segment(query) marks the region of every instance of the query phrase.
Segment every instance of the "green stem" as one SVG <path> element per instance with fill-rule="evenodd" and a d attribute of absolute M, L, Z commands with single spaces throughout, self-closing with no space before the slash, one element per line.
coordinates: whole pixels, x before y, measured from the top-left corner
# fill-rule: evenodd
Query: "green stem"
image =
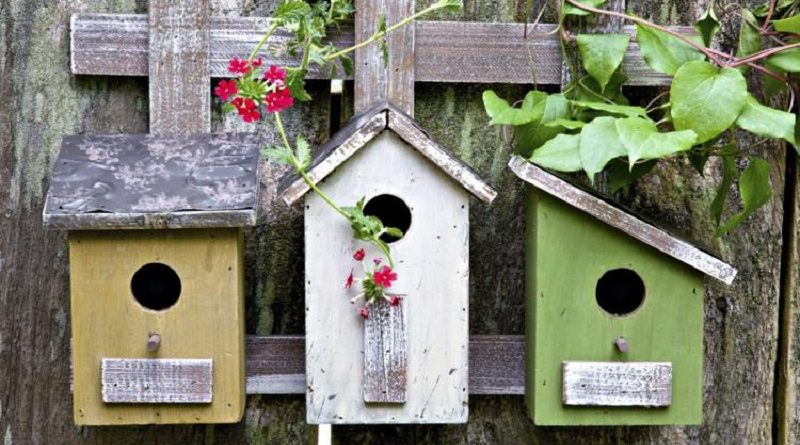
<path fill-rule="evenodd" d="M 293 159 L 293 165 L 308 186 L 313 191 L 330 206 L 342 216 L 348 219 L 348 216 L 332 199 L 319 189 L 307 174 L 304 168 Z M 293 151 L 292 147 L 289 142 L 279 113 L 273 113 L 275 118 L 277 128 L 283 143 L 288 150 Z"/>
<path fill-rule="evenodd" d="M 379 40 L 388 34 L 406 25 L 420 17 L 428 14 L 444 7 L 437 4 L 434 4 L 419 12 L 406 18 L 399 22 L 389 27 L 384 31 L 377 31 L 368 39 L 357 44 L 331 54 L 324 58 L 325 61 L 329 61 L 334 60 L 346 54 L 366 46 Z"/>
<path fill-rule="evenodd" d="M 248 58 L 248 62 L 252 62 L 255 57 L 266 43 L 269 38 L 278 27 L 277 23 L 273 23 L 262 38 L 261 40 L 251 53 Z"/>

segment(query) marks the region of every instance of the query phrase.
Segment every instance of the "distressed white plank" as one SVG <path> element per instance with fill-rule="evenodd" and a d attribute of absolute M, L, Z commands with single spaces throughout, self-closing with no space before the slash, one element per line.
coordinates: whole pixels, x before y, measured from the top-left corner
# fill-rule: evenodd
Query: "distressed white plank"
<path fill-rule="evenodd" d="M 364 323 L 364 401 L 368 403 L 404 403 L 406 399 L 407 354 L 406 333 L 406 321 L 403 315 L 404 311 L 403 305 L 392 306 L 384 300 L 380 300 L 369 306 L 369 317 Z"/>
<path fill-rule="evenodd" d="M 669 233 L 646 222 L 632 214 L 614 206 L 603 200 L 538 167 L 519 156 L 513 156 L 508 165 L 516 175 L 535 187 L 600 220 L 607 224 L 620 230 L 654 248 L 702 272 L 727 284 L 731 284 L 737 274 L 737 270 L 730 265 L 699 249 L 693 245 Z"/>
<path fill-rule="evenodd" d="M 107 403 L 211 403 L 213 394 L 212 385 L 212 359 L 141 359 L 103 358 L 101 367 L 102 400 Z"/>
<path fill-rule="evenodd" d="M 149 92 L 150 134 L 177 134 L 210 131 L 210 95 L 208 90 L 210 37 L 209 22 L 211 9 L 209 0 L 149 0 Z"/>
<path fill-rule="evenodd" d="M 448 82 L 533 84 L 534 76 L 538 84 L 558 85 L 561 81 L 561 55 L 558 37 L 553 24 L 529 25 L 527 31 L 529 39 L 525 39 L 525 25 L 517 23 L 502 23 L 418 21 L 415 28 L 414 45 L 414 80 L 418 82 Z M 73 74 L 144 76 L 148 75 L 147 30 L 147 18 L 143 15 L 82 14 L 73 15 L 71 26 L 71 65 Z M 245 57 L 258 42 L 269 25 L 269 18 L 243 17 L 211 17 L 210 54 L 210 75 L 214 77 L 228 77 L 227 64 L 231 57 Z M 627 85 L 668 85 L 671 78 L 653 71 L 644 63 L 638 44 L 633 41 L 623 62 L 623 70 L 628 78 Z M 329 31 L 330 41 L 340 48 L 350 46 L 354 40 L 353 26 L 345 26 L 339 31 Z M 297 65 L 300 60 L 284 55 L 272 56 L 265 51 L 262 55 L 268 63 L 283 65 Z M 278 30 L 269 41 L 279 48 L 289 40 L 289 34 Z M 330 71 L 312 67 L 307 77 L 311 79 L 326 79 L 331 77 Z M 670 27 L 685 34 L 695 32 L 689 27 Z M 624 31 L 635 37 L 633 27 L 626 26 Z M 345 77 L 340 69 L 335 77 Z M 535 70 L 531 68 L 532 56 Z"/>
<path fill-rule="evenodd" d="M 306 250 L 306 331 L 307 421 L 312 424 L 451 423 L 466 422 L 468 412 L 468 357 L 469 195 L 461 186 L 447 177 L 437 167 L 391 132 L 384 131 L 327 178 L 320 186 L 335 202 L 354 203 L 364 195 L 368 198 L 387 193 L 400 197 L 412 211 L 412 222 L 403 239 L 391 245 L 399 279 L 392 284 L 391 291 L 406 295 L 402 303 L 408 323 L 407 395 L 405 404 L 366 404 L 363 397 L 364 347 L 364 321 L 348 300 L 359 291 L 341 286 L 351 269 L 360 267 L 350 256 L 359 247 L 366 247 L 368 260 L 381 255 L 377 249 L 354 240 L 350 227 L 315 194 L 306 194 L 305 228 Z"/>
<path fill-rule="evenodd" d="M 672 398 L 672 364 L 667 362 L 582 362 L 564 361 L 563 368 L 562 402 L 566 405 L 575 406 L 618 406 L 663 407 L 670 406 Z"/>

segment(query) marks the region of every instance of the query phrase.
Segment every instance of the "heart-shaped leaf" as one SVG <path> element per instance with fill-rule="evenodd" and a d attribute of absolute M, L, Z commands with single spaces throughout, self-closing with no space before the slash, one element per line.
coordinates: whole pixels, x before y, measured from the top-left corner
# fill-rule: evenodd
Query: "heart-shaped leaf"
<path fill-rule="evenodd" d="M 739 70 L 728 68 L 719 69 L 708 62 L 694 61 L 685 64 L 678 70 L 673 80 L 670 91 L 671 103 L 671 114 L 674 126 L 678 130 L 693 130 L 698 136 L 696 143 L 701 143 L 716 137 L 734 123 L 744 107 L 748 95 L 746 82 Z"/>
<path fill-rule="evenodd" d="M 583 128 L 580 134 L 580 161 L 591 182 L 596 174 L 601 171 L 610 160 L 618 157 L 625 156 L 626 152 L 621 141 L 619 139 L 615 123 L 617 119 L 612 117 L 604 116 L 595 119 Z"/>
<path fill-rule="evenodd" d="M 604 90 L 609 81 L 622 62 L 630 40 L 629 36 L 625 34 L 581 34 L 577 36 L 577 43 L 585 71 L 590 75 L 599 83 L 601 90 Z"/>
<path fill-rule="evenodd" d="M 794 114 L 771 108 L 760 104 L 753 96 L 749 95 L 747 98 L 746 104 L 742 112 L 735 122 L 741 128 L 757 135 L 768 138 L 781 138 L 794 145 L 796 140 L 794 136 L 796 116 Z"/>
<path fill-rule="evenodd" d="M 491 118 L 490 125 L 524 125 L 540 118 L 543 111 L 542 107 L 536 108 L 537 103 L 544 101 L 548 97 L 546 93 L 539 91 L 532 91 L 527 94 L 520 108 L 513 107 L 505 100 L 501 98 L 492 90 L 488 90 L 483 93 L 483 100 L 485 109 L 487 113 Z"/>
<path fill-rule="evenodd" d="M 689 130 L 662 133 L 658 132 L 656 125 L 649 119 L 636 117 L 616 120 L 616 126 L 619 138 L 628 154 L 630 168 L 632 169 L 635 163 L 640 160 L 647 160 L 661 158 L 680 152 L 688 150 L 693 146 L 697 136 L 693 131 Z"/>
<path fill-rule="evenodd" d="M 579 153 L 579 135 L 560 134 L 548 141 L 540 147 L 536 149 L 530 159 L 534 163 L 543 167 L 563 172 L 576 172 L 582 169 Z"/>
<path fill-rule="evenodd" d="M 704 60 L 704 54 L 678 38 L 662 31 L 636 24 L 637 38 L 646 63 L 654 70 L 664 74 L 674 75 L 683 64 L 690 61 Z"/>

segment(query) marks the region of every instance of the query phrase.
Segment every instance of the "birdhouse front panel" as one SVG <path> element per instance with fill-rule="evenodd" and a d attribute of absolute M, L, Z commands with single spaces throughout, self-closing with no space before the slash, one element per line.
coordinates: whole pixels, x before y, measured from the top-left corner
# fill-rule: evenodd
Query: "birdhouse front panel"
<path fill-rule="evenodd" d="M 352 260 L 353 252 L 362 247 L 367 249 L 366 262 L 383 256 L 378 250 L 354 239 L 349 225 L 315 194 L 305 196 L 306 291 L 307 421 L 312 424 L 383 423 L 466 423 L 468 410 L 468 284 L 469 198 L 463 187 L 391 130 L 384 130 L 321 182 L 318 186 L 337 203 L 353 203 L 366 196 L 366 213 L 378 216 L 386 225 L 402 228 L 405 236 L 390 243 L 398 278 L 391 286 L 391 292 L 401 295 L 401 312 L 391 312 L 394 331 L 387 333 L 363 318 L 349 301 L 356 294 L 344 286 L 346 278 L 358 264 Z M 395 359 L 386 365 L 385 392 L 398 388 L 397 394 L 369 393 L 371 386 L 365 383 L 365 349 L 372 348 L 377 335 L 383 335 L 382 345 L 387 349 L 401 348 L 405 351 L 382 351 Z M 377 317 L 387 307 L 373 307 L 372 317 Z M 404 366 L 405 376 L 392 374 Z"/>
<path fill-rule="evenodd" d="M 242 245 L 241 229 L 235 228 L 157 231 L 77 231 L 70 233 L 70 268 L 74 386 L 74 415 L 76 424 L 88 425 L 236 422 L 242 417 L 244 406 L 244 315 Z"/>
<path fill-rule="evenodd" d="M 700 424 L 702 419 L 703 319 L 703 276 L 700 272 L 547 193 L 531 188 L 528 208 L 527 231 L 527 347 L 526 400 L 530 416 L 537 425 L 599 425 Z"/>

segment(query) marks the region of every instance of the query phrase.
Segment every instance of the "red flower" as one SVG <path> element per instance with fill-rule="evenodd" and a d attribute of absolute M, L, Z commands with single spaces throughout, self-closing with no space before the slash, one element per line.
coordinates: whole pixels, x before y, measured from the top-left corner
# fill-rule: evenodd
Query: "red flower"
<path fill-rule="evenodd" d="M 350 289 L 351 288 L 354 281 L 353 271 L 352 269 L 349 275 L 346 280 L 345 287 L 346 289 Z"/>
<path fill-rule="evenodd" d="M 368 319 L 368 311 L 367 307 L 362 307 L 359 312 L 361 316 L 365 319 Z"/>
<path fill-rule="evenodd" d="M 400 297 L 396 295 L 392 295 L 389 299 L 389 302 L 391 306 L 399 306 L 401 298 Z"/>
<path fill-rule="evenodd" d="M 284 69 L 280 67 L 275 65 L 271 65 L 268 70 L 264 74 L 264 78 L 271 83 L 275 83 L 277 81 L 284 83 L 286 77 L 286 73 Z"/>
<path fill-rule="evenodd" d="M 259 59 L 253 60 L 252 63 L 252 67 L 255 68 L 261 67 L 263 65 L 263 61 L 260 57 Z"/>
<path fill-rule="evenodd" d="M 242 75 L 249 73 L 251 68 L 247 60 L 234 58 L 229 61 L 229 65 L 228 70 L 233 73 L 237 74 Z"/>
<path fill-rule="evenodd" d="M 214 90 L 214 94 L 224 101 L 228 101 L 230 96 L 235 96 L 238 92 L 238 88 L 235 80 L 231 80 L 227 81 L 222 79 Z"/>
<path fill-rule="evenodd" d="M 397 280 L 397 275 L 388 265 L 384 265 L 382 269 L 374 272 L 373 277 L 374 281 L 376 285 L 381 286 L 387 288 L 391 287 L 391 282 Z"/>
<path fill-rule="evenodd" d="M 238 113 L 246 123 L 257 121 L 261 118 L 260 112 L 258 110 L 258 105 L 253 99 L 237 97 L 230 103 L 236 108 Z"/>
<path fill-rule="evenodd" d="M 359 261 L 363 260 L 365 256 L 365 252 L 363 248 L 361 248 L 357 250 L 353 256 L 354 260 Z"/>
<path fill-rule="evenodd" d="M 267 111 L 271 113 L 281 112 L 292 107 L 294 101 L 289 90 L 285 88 L 283 88 L 267 94 L 265 101 L 267 105 Z"/>

